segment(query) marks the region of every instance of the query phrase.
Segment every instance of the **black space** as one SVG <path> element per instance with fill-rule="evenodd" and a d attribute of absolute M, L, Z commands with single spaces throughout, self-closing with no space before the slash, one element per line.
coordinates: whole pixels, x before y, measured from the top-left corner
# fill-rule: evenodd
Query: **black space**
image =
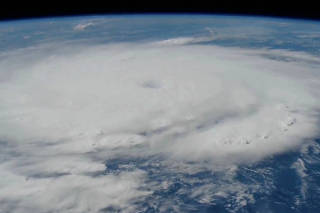
<path fill-rule="evenodd" d="M 151 0 L 147 2 L 139 1 L 111 1 L 106 0 L 96 3 L 93 1 L 83 1 L 71 2 L 66 0 L 65 2 L 47 1 L 32 2 L 28 1 L 23 1 L 22 3 L 15 1 L 8 1 L 0 3 L 0 20 L 9 20 L 29 18 L 60 16 L 87 15 L 110 14 L 155 13 L 194 13 L 217 14 L 252 15 L 266 16 L 283 17 L 320 20 L 320 6 L 318 6 L 317 1 L 310 2 L 306 1 L 285 1 L 281 0 L 275 1 L 258 0 L 254 1 L 229 0 L 219 1 L 214 0 L 202 1 L 197 0 L 180 2 L 174 1 L 167 1 L 169 2 Z"/>

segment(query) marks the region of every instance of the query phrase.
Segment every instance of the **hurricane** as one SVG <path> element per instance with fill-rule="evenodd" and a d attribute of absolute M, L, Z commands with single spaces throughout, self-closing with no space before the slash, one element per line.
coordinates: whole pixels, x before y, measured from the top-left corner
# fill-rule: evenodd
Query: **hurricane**
<path fill-rule="evenodd" d="M 320 162 L 319 118 L 320 106 L 320 54 L 310 49 L 320 32 L 303 22 L 297 25 L 295 21 L 260 18 L 204 16 L 194 18 L 182 16 L 141 16 L 134 17 L 83 17 L 68 19 L 60 18 L 22 23 L 0 23 L 0 37 L 8 38 L 0 43 L 0 211 L 9 213 L 54 212 L 290 212 L 316 212 L 320 207 L 316 200 L 320 198 L 319 174 Z M 9 40 L 21 24 L 25 26 L 18 33 L 21 43 Z M 300 25 L 313 30 L 295 32 Z M 282 28 L 287 27 L 288 36 L 280 34 Z"/>

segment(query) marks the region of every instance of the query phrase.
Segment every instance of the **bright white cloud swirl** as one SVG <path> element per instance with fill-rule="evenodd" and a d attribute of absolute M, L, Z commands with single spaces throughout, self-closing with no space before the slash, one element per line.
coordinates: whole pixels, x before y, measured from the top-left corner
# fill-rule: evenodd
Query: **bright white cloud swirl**
<path fill-rule="evenodd" d="M 109 159 L 115 156 L 147 156 L 162 155 L 170 162 L 207 162 L 211 169 L 222 168 L 232 169 L 235 165 L 255 162 L 274 154 L 295 148 L 316 135 L 319 130 L 318 120 L 320 83 L 318 58 L 297 52 L 265 50 L 250 50 L 200 45 L 185 45 L 190 39 L 181 43 L 160 42 L 144 44 L 117 44 L 102 46 L 85 47 L 72 51 L 73 46 L 65 46 L 63 50 L 49 51 L 41 46 L 32 51 L 28 50 L 3 54 L 0 63 L 0 143 L 1 150 L 0 179 L 0 212 L 97 212 L 110 206 L 129 212 L 135 211 L 135 203 L 152 192 L 152 187 L 144 187 L 147 173 L 137 168 L 130 169 L 126 172 L 106 173 Z M 191 196 L 198 196 L 202 189 L 196 189 Z M 224 196 L 232 190 L 222 192 L 216 196 Z M 241 192 L 243 197 L 243 186 L 237 186 Z M 206 201 L 202 194 L 201 203 Z"/>

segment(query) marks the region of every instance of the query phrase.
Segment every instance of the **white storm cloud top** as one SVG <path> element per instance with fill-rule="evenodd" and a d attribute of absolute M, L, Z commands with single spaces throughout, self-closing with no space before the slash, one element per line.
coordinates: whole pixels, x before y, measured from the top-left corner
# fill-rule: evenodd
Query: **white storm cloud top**
<path fill-rule="evenodd" d="M 96 212 L 111 205 L 130 211 L 134 206 L 129 204 L 135 199 L 139 199 L 150 192 L 140 188 L 146 175 L 138 169 L 119 174 L 97 175 L 103 172 L 109 164 L 102 156 L 110 157 L 119 154 L 123 150 L 129 155 L 142 155 L 139 146 L 145 155 L 161 153 L 171 159 L 186 161 L 210 161 L 213 165 L 255 162 L 267 156 L 293 148 L 310 138 L 315 137 L 319 129 L 316 116 L 320 106 L 319 100 L 320 80 L 318 71 L 320 60 L 309 55 L 284 51 L 260 50 L 249 50 L 199 45 L 182 45 L 196 40 L 181 39 L 171 45 L 167 41 L 150 44 L 120 44 L 86 48 L 76 53 L 72 52 L 44 57 L 26 66 L 22 56 L 12 54 L 0 63 L 0 137 L 2 161 L 0 172 L 1 179 L 0 186 L 0 210 L 5 211 L 16 206 L 11 212 L 24 212 L 25 209 L 43 212 L 58 211 L 69 212 Z M 291 61 L 270 59 L 266 54 L 275 58 L 279 55 L 292 58 Z M 14 68 L 8 66 L 10 60 L 18 62 Z"/>

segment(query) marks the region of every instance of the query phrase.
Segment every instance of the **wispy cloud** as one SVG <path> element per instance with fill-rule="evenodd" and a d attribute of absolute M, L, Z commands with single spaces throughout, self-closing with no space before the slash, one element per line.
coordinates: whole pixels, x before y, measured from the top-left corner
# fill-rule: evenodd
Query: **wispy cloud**
<path fill-rule="evenodd" d="M 84 30 L 89 27 L 94 25 L 94 23 L 93 22 L 89 22 L 87 23 L 82 23 L 76 25 L 76 27 L 75 25 L 73 29 L 77 31 L 81 31 Z"/>

